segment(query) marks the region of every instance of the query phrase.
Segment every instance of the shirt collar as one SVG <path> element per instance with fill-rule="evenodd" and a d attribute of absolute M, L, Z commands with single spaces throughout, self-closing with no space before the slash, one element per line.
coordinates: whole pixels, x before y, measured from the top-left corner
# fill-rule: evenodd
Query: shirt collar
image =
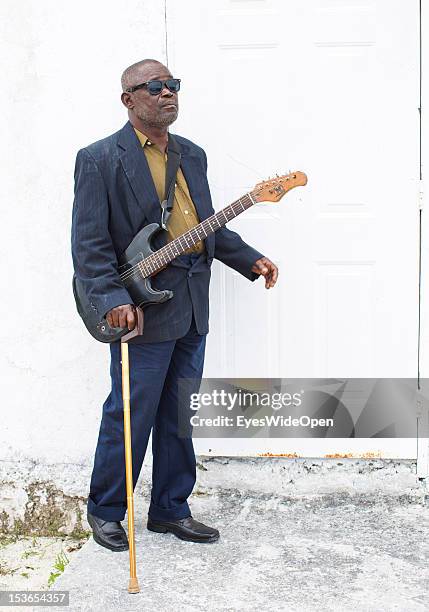
<path fill-rule="evenodd" d="M 134 126 L 134 130 L 143 148 L 147 143 L 148 141 L 150 142 L 147 136 L 136 128 Z"/>

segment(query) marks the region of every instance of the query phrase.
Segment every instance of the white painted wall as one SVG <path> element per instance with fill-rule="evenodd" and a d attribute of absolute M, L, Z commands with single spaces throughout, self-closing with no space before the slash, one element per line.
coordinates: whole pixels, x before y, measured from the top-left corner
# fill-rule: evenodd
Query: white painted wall
<path fill-rule="evenodd" d="M 0 365 L 2 381 L 2 426 L 0 430 L 0 460 L 24 457 L 47 463 L 91 461 L 94 452 L 102 404 L 108 391 L 108 347 L 91 340 L 77 317 L 71 291 L 70 227 L 75 153 L 78 149 L 118 129 L 127 119 L 120 101 L 120 75 L 124 67 L 144 57 L 154 57 L 165 61 L 165 22 L 164 3 L 157 0 L 130 0 L 124 5 L 101 1 L 62 3 L 47 0 L 37 3 L 26 0 L 16 3 L 6 0 L 0 6 L 3 47 L 1 57 L 4 94 L 1 100 L 2 147 L 1 164 L 2 169 L 0 222 L 3 229 L 0 256 L 4 281 L 0 309 L 2 323 Z M 193 46 L 192 32 L 201 25 L 191 3 L 180 3 L 182 47 L 177 47 L 178 30 L 174 11 L 169 1 L 169 58 L 173 68 L 186 74 L 189 90 L 183 94 L 182 114 L 176 128 L 190 128 L 184 133 L 206 146 L 203 127 L 207 117 L 199 105 L 202 97 L 191 97 L 197 86 L 190 82 L 194 76 L 189 63 L 181 63 L 179 50 L 189 44 L 188 55 L 204 55 Z M 211 177 L 215 179 L 214 190 L 217 207 L 250 181 L 250 174 L 242 173 L 236 183 L 221 188 L 226 171 L 220 142 L 215 147 L 211 132 L 207 137 Z M 287 449 L 314 456 L 328 452 L 322 441 L 301 444 L 294 440 Z M 406 446 L 380 449 L 383 455 L 414 457 L 416 449 Z M 208 348 L 213 363 L 216 347 L 224 341 L 213 325 Z M 265 297 L 261 288 L 254 288 L 260 302 L 281 313 L 274 296 Z M 304 168 L 305 151 L 298 148 L 289 153 L 288 159 Z M 280 169 L 273 154 L 273 160 L 266 158 L 257 167 L 264 171 Z M 282 276 L 296 282 L 302 272 L 298 262 Z M 237 450 L 242 453 L 260 452 L 262 447 L 250 441 Z M 229 86 L 231 77 L 218 71 L 217 86 Z M 294 213 L 293 222 L 298 230 L 304 223 L 303 210 Z M 365 441 L 357 441 L 356 453 L 375 449 Z M 215 266 L 214 287 L 223 281 L 225 272 Z M 335 452 L 351 451 L 349 441 L 338 441 Z M 268 226 L 272 221 L 270 209 L 266 207 L 262 223 Z M 252 225 L 246 221 L 244 234 L 252 238 Z M 213 304 L 214 317 L 219 316 L 219 302 Z M 222 33 L 227 44 L 234 31 Z M 406 36 L 412 35 L 412 19 L 406 29 Z M 196 450 L 210 450 L 197 441 Z M 221 444 L 214 452 L 226 452 Z M 311 164 L 317 166 L 313 150 Z M 264 134 L 268 146 L 271 134 Z M 234 2 L 237 11 L 243 2 Z M 277 451 L 272 444 L 265 450 Z M 281 56 L 281 63 L 292 59 Z"/>
<path fill-rule="evenodd" d="M 421 189 L 423 193 L 422 210 L 422 275 L 421 292 L 422 296 L 421 315 L 422 319 L 421 340 L 421 354 L 420 373 L 422 378 L 429 378 L 429 196 L 428 192 L 429 186 L 429 125 L 428 121 L 429 115 L 429 76 L 427 68 L 429 64 L 429 8 L 427 2 L 422 2 L 422 65 L 424 70 L 422 78 L 422 179 Z M 423 437 L 418 443 L 418 474 L 422 477 L 429 478 L 429 439 Z M 423 412 L 421 418 L 429 421 L 429 415 Z"/>
<path fill-rule="evenodd" d="M 0 432 L 0 458 L 26 457 L 48 462 L 89 460 L 94 453 L 102 404 L 109 388 L 108 348 L 92 340 L 84 330 L 75 310 L 71 289 L 70 225 L 73 196 L 73 176 L 75 156 L 78 149 L 119 129 L 128 118 L 120 101 L 120 75 L 126 66 L 145 57 L 165 58 L 164 5 L 156 0 L 130 0 L 125 3 L 98 0 L 67 2 L 22 0 L 18 3 L 6 0 L 0 4 L 3 48 L 1 53 L 3 92 L 1 103 L 2 140 L 1 157 L 1 262 L 3 278 L 1 303 L 2 341 L 0 368 L 2 379 L 2 420 Z"/>

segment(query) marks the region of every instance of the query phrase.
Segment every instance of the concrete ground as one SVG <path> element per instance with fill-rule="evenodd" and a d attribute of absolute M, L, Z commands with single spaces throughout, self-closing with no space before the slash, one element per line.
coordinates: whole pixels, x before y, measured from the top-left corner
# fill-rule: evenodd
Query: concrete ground
<path fill-rule="evenodd" d="M 48 591 L 50 587 L 54 587 L 55 581 L 72 558 L 87 540 L 82 538 L 78 540 L 67 536 L 59 537 L 40 537 L 10 536 L 0 535 L 0 592 L 9 591 Z M 13 610 L 17 612 L 28 612 L 29 608 L 21 606 L 14 606 Z M 0 610 L 6 610 L 11 608 L 0 606 Z"/>
<path fill-rule="evenodd" d="M 44 590 L 54 583 L 60 571 L 55 565 L 67 565 L 86 540 L 78 540 L 67 537 L 20 537 L 18 538 L 4 538 L 5 542 L 0 541 L 0 591 L 11 590 Z"/>
<path fill-rule="evenodd" d="M 215 544 L 184 543 L 171 534 L 155 534 L 146 530 L 144 520 L 148 502 L 141 498 L 136 500 L 137 564 L 141 593 L 127 594 L 129 552 L 113 553 L 97 545 L 91 538 L 74 557 L 54 585 L 54 590 L 70 590 L 70 607 L 71 611 L 187 611 L 261 611 L 268 610 L 307 611 L 376 612 L 399 611 L 408 612 L 429 610 L 429 506 L 406 496 L 340 493 L 291 499 L 261 493 L 243 494 L 230 491 L 225 493 L 193 495 L 190 506 L 194 517 L 219 528 L 222 538 Z M 53 610 L 39 607 L 34 610 Z"/>

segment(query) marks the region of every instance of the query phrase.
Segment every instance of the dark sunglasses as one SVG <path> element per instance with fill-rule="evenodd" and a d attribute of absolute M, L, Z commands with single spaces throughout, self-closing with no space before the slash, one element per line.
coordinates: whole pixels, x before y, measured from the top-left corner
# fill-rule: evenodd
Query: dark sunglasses
<path fill-rule="evenodd" d="M 153 80 L 136 85 L 126 89 L 127 93 L 132 93 L 137 90 L 146 87 L 150 95 L 159 95 L 162 91 L 165 85 L 170 92 L 177 93 L 180 89 L 180 79 L 171 78 L 166 80 Z"/>

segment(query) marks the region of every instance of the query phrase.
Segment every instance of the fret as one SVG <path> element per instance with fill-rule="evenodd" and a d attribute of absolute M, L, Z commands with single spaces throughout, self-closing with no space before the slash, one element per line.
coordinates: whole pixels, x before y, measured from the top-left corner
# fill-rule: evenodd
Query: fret
<path fill-rule="evenodd" d="M 164 254 L 161 248 L 157 253 L 156 258 L 158 263 L 162 266 L 165 264 L 164 255 Z"/>
<path fill-rule="evenodd" d="M 180 245 L 180 250 L 181 248 L 182 252 L 184 251 L 186 247 L 183 247 L 182 242 L 182 236 L 180 236 L 176 239 L 178 240 Z"/>
<path fill-rule="evenodd" d="M 147 273 L 146 267 L 143 262 L 140 262 L 139 265 L 139 270 L 143 277 L 145 277 Z"/>
<path fill-rule="evenodd" d="M 214 217 L 214 219 L 218 225 L 218 227 L 219 229 L 222 225 L 219 219 L 217 213 Z"/>

